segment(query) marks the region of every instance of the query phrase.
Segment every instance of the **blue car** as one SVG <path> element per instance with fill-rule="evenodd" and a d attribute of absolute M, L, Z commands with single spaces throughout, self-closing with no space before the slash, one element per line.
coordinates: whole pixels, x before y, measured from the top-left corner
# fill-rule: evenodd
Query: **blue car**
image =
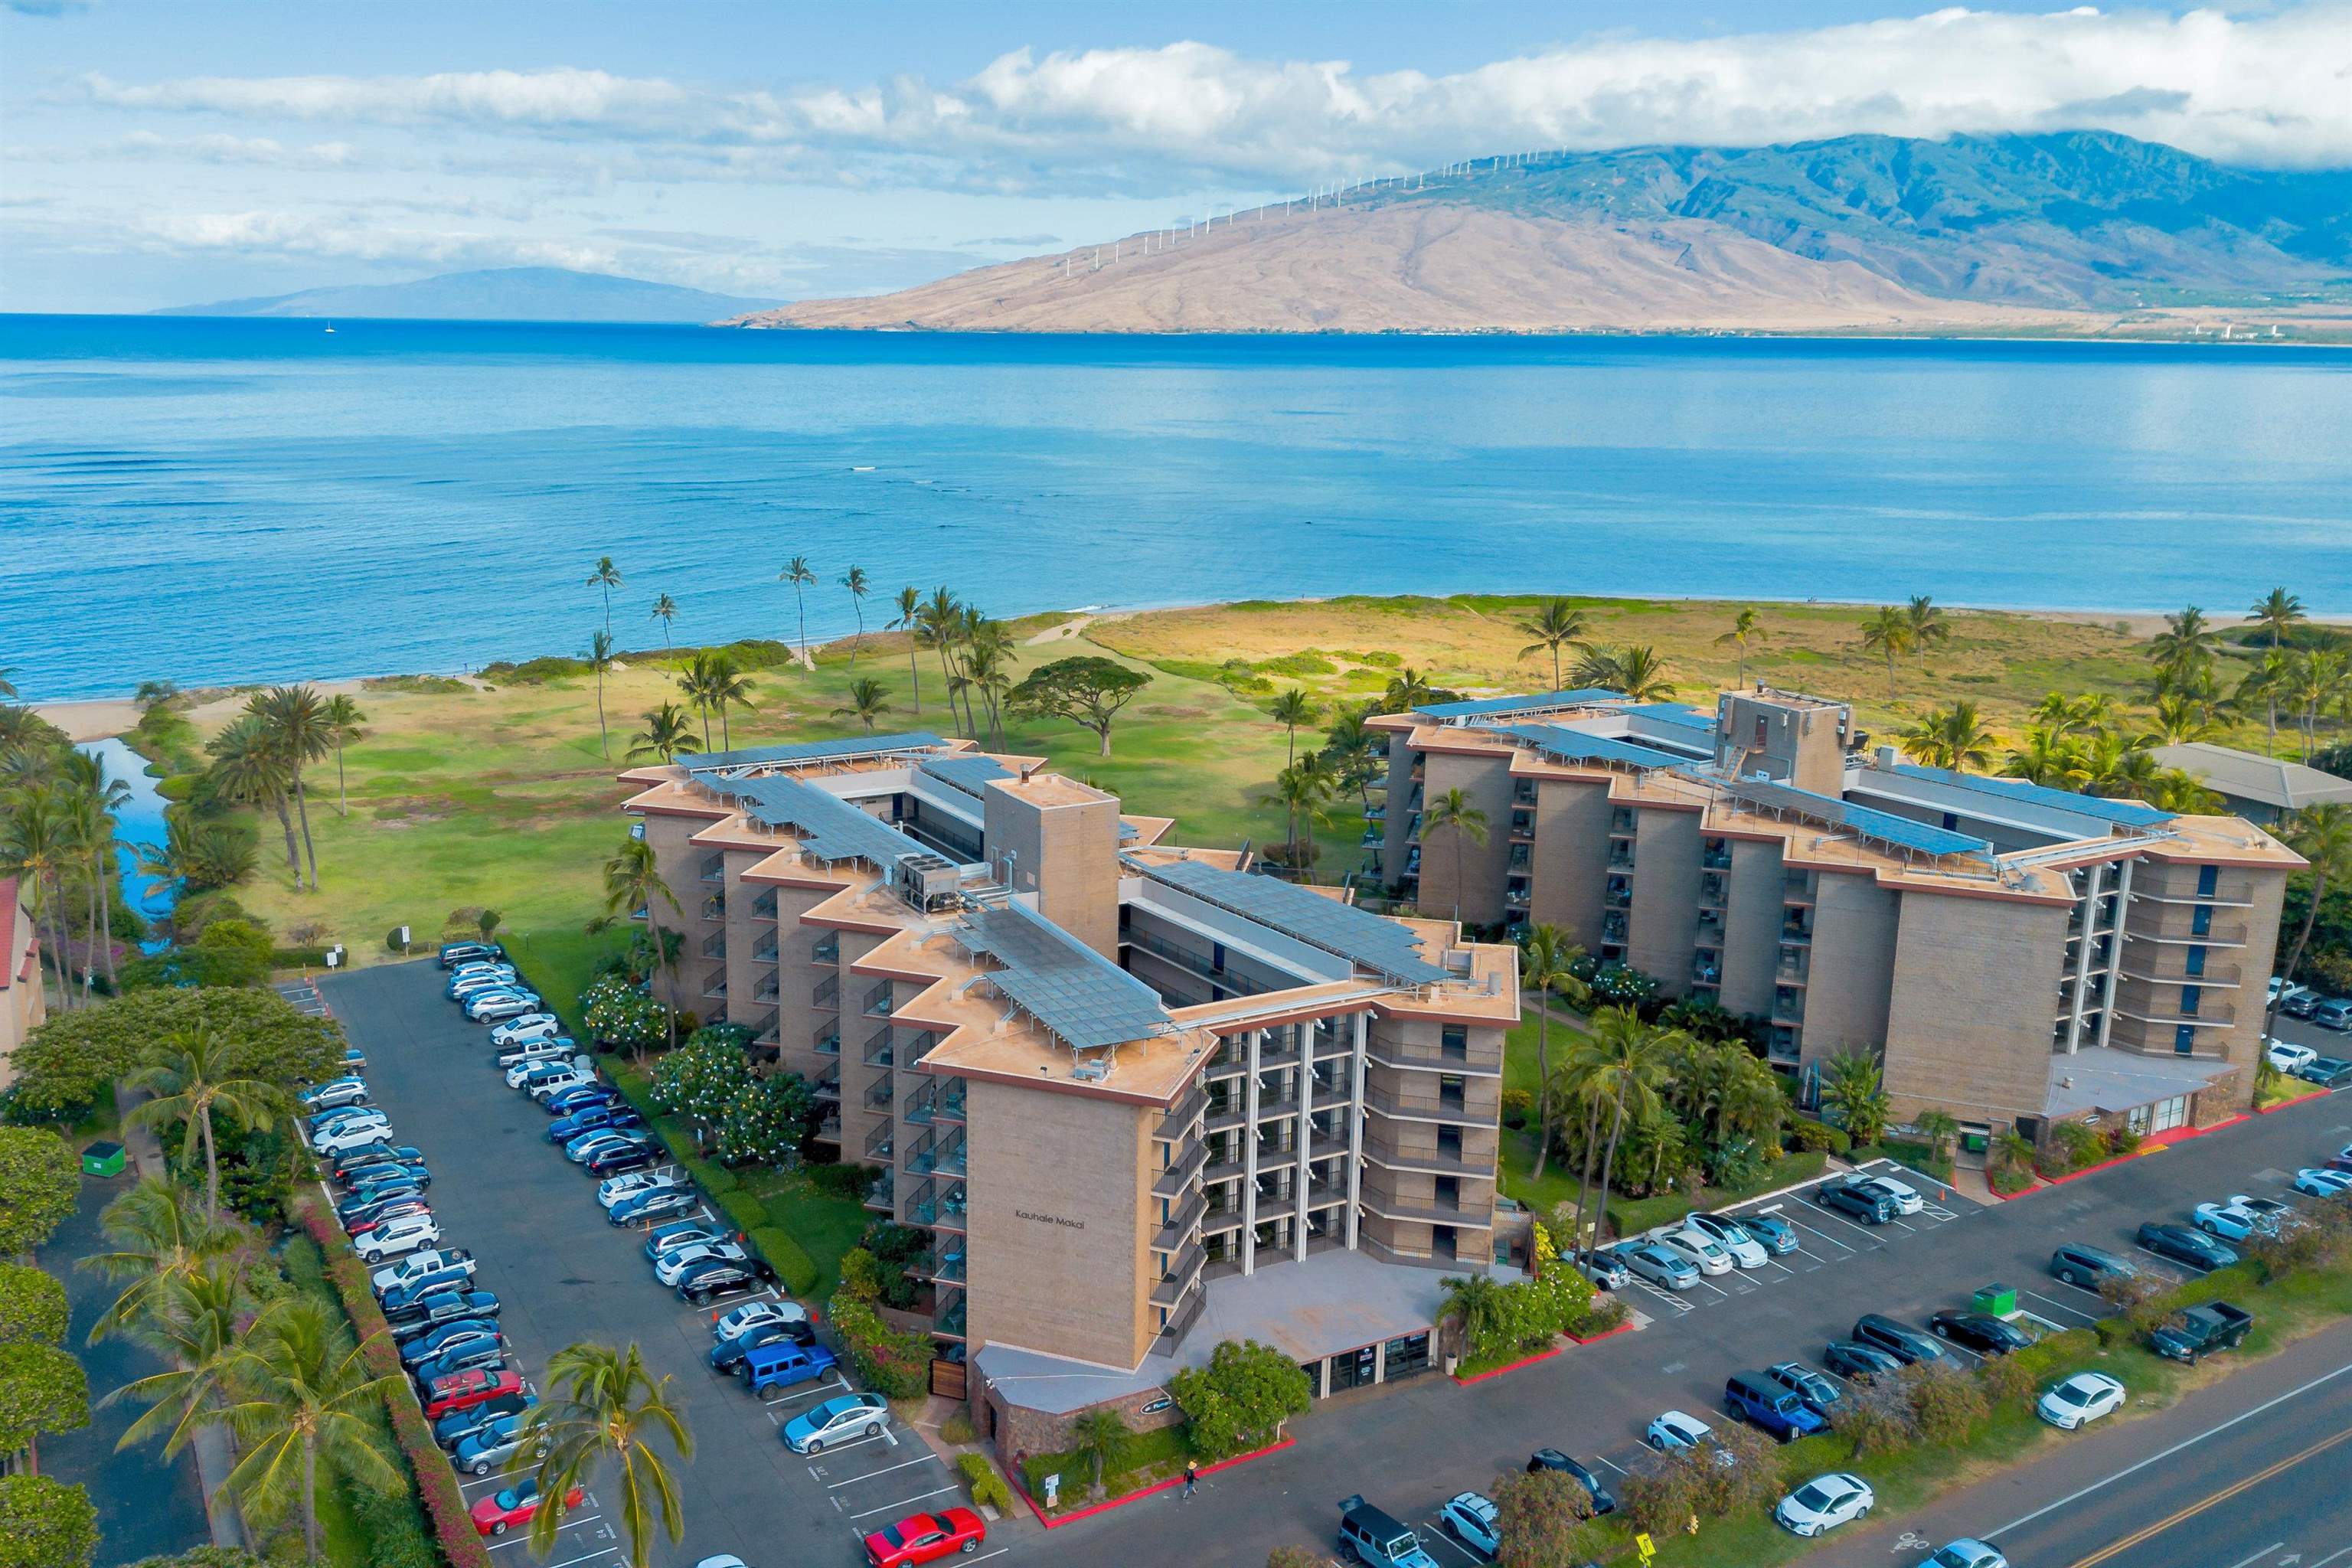
<path fill-rule="evenodd" d="M 404 1364 L 412 1367 L 442 1356 L 465 1344 L 486 1340 L 495 1343 L 499 1336 L 496 1322 L 479 1319 L 463 1319 L 446 1323 L 402 1347 L 400 1356 Z"/>
<path fill-rule="evenodd" d="M 501 1418 L 514 1416 L 536 1405 L 536 1394 L 525 1392 L 493 1399 L 484 1404 L 445 1415 L 435 1424 L 434 1433 L 436 1443 L 445 1449 L 452 1448 Z"/>
<path fill-rule="evenodd" d="M 337 1177 L 338 1184 L 352 1193 L 370 1187 L 381 1187 L 396 1182 L 422 1187 L 430 1186 L 432 1179 L 428 1169 L 422 1163 L 404 1163 L 394 1161 L 381 1161 L 349 1168 Z"/>
<path fill-rule="evenodd" d="M 823 1345 L 803 1346 L 788 1339 L 780 1342 L 755 1348 L 746 1357 L 737 1372 L 753 1394 L 762 1396 L 772 1391 L 832 1375 L 836 1364 L 835 1354 Z"/>
<path fill-rule="evenodd" d="M 589 1084 L 557 1092 L 543 1102 L 544 1108 L 552 1114 L 560 1116 L 598 1106 L 613 1105 L 620 1102 L 621 1097 L 612 1088 L 600 1084 Z"/>
<path fill-rule="evenodd" d="M 608 1212 L 608 1222 L 615 1226 L 624 1226 L 656 1216 L 677 1213 L 698 1206 L 700 1199 L 691 1188 L 656 1188 L 618 1201 Z"/>
<path fill-rule="evenodd" d="M 1737 1215 L 1737 1223 L 1748 1235 L 1774 1254 L 1787 1254 L 1798 1249 L 1800 1239 L 1792 1226 L 1774 1215 Z"/>
<path fill-rule="evenodd" d="M 522 1431 L 522 1415 L 516 1414 L 499 1417 L 485 1428 L 460 1442 L 452 1455 L 453 1466 L 461 1472 L 469 1472 L 477 1478 L 487 1477 L 524 1447 L 529 1440 Z"/>
<path fill-rule="evenodd" d="M 551 1143 L 566 1144 L 589 1132 L 602 1131 L 620 1131 L 641 1128 L 644 1124 L 642 1117 L 632 1108 L 625 1105 L 599 1105 L 575 1110 L 561 1117 L 551 1123 L 546 1135 Z"/>

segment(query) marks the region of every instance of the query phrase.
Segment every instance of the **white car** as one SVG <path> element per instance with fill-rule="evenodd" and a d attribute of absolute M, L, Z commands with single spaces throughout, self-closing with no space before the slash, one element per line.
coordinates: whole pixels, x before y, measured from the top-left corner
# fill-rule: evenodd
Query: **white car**
<path fill-rule="evenodd" d="M 373 1263 L 439 1244 L 441 1233 L 429 1214 L 412 1214 L 391 1220 L 356 1239 L 354 1250 L 362 1262 Z"/>
<path fill-rule="evenodd" d="M 339 1124 L 333 1130 L 314 1137 L 311 1146 L 315 1152 L 331 1155 L 359 1148 L 389 1138 L 390 1125 L 388 1119 L 380 1116 Z"/>
<path fill-rule="evenodd" d="M 2041 1398 L 2036 1406 L 2040 1417 L 2061 1429 L 2073 1430 L 2110 1413 L 2126 1402 L 2126 1390 L 2117 1380 L 2104 1373 L 2086 1372 L 2073 1375 L 2052 1387 Z"/>
<path fill-rule="evenodd" d="M 2271 1200 L 2254 1200 L 2244 1194 L 2233 1194 L 2225 1202 L 2199 1204 L 2192 1212 L 2192 1222 L 2198 1229 L 2230 1241 L 2242 1241 L 2254 1235 L 2275 1236 L 2280 1228 L 2280 1215 L 2274 1211 L 2284 1207 Z"/>
<path fill-rule="evenodd" d="M 567 1157 L 573 1163 L 583 1164 L 605 1149 L 617 1145 L 646 1142 L 642 1129 L 628 1131 L 601 1131 L 589 1133 L 566 1147 Z"/>
<path fill-rule="evenodd" d="M 519 1062 L 506 1069 L 506 1082 L 509 1088 L 527 1089 L 549 1078 L 575 1071 L 564 1058 L 542 1057 Z"/>
<path fill-rule="evenodd" d="M 491 1031 L 491 1041 L 496 1047 L 520 1044 L 534 1039 L 551 1038 L 561 1034 L 562 1025 L 552 1013 L 539 1012 L 514 1018 L 499 1025 Z"/>
<path fill-rule="evenodd" d="M 1448 1534 L 1475 1553 L 1491 1561 L 1498 1554 L 1500 1546 L 1499 1516 L 1496 1503 L 1482 1494 L 1467 1490 L 1450 1499 L 1440 1510 L 1439 1522 Z"/>
<path fill-rule="evenodd" d="M 1924 1206 L 1924 1199 L 1918 1191 L 1907 1184 L 1891 1175 L 1874 1171 L 1864 1173 L 1868 1184 L 1892 1199 L 1898 1215 L 1908 1215 L 1919 1214 Z"/>
<path fill-rule="evenodd" d="M 577 1051 L 574 1044 L 567 1038 L 557 1037 L 511 1044 L 498 1048 L 494 1064 L 502 1070 L 540 1061 L 566 1061 Z"/>
<path fill-rule="evenodd" d="M 743 1248 L 732 1243 L 720 1242 L 713 1244 L 701 1244 L 677 1248 L 664 1253 L 655 1266 L 656 1277 L 664 1287 L 675 1288 L 688 1269 L 701 1262 L 711 1260 L 742 1262 L 747 1256 Z"/>
<path fill-rule="evenodd" d="M 2315 1048 L 2279 1040 L 2273 1037 L 2265 1037 L 2265 1054 L 2272 1067 L 2279 1072 L 2291 1075 L 2315 1059 L 2319 1054 Z"/>
<path fill-rule="evenodd" d="M 542 1103 L 554 1095 L 569 1089 L 591 1087 L 596 1081 L 592 1075 L 571 1068 L 554 1075 L 532 1079 L 522 1086 L 532 1100 Z"/>
<path fill-rule="evenodd" d="M 714 1339 L 734 1339 L 749 1330 L 807 1321 L 807 1312 L 799 1304 L 790 1301 L 756 1300 L 741 1304 L 719 1316 L 712 1324 Z"/>
<path fill-rule="evenodd" d="M 1686 1224 L 1685 1230 L 1707 1237 L 1729 1255 L 1737 1267 L 1744 1270 L 1764 1268 L 1770 1258 L 1767 1249 L 1736 1223 L 1713 1215 L 1693 1215 Z"/>
<path fill-rule="evenodd" d="M 1799 1536 L 1812 1537 L 1868 1514 L 1874 1503 L 1874 1495 L 1868 1484 L 1851 1473 L 1838 1472 L 1815 1478 L 1782 1500 L 1774 1510 L 1775 1521 Z"/>
<path fill-rule="evenodd" d="M 623 1199 L 642 1193 L 684 1185 L 684 1176 L 675 1172 L 644 1170 L 626 1173 L 606 1178 L 598 1184 L 597 1196 L 600 1205 L 607 1210 Z"/>
<path fill-rule="evenodd" d="M 1962 1539 L 1951 1542 L 1941 1548 L 1926 1561 L 1923 1568 L 2011 1568 L 2009 1562 L 2000 1552 L 1983 1542 L 1970 1539 Z"/>
<path fill-rule="evenodd" d="M 1691 1449 L 1714 1446 L 1711 1426 L 1686 1413 L 1670 1409 L 1653 1420 L 1645 1429 L 1643 1438 L 1645 1444 L 1659 1453 L 1669 1453 L 1681 1449 Z"/>
<path fill-rule="evenodd" d="M 541 999 L 533 993 L 509 993 L 476 998 L 466 1005 L 465 1012 L 469 1018 L 478 1023 L 491 1023 L 533 1012 L 541 1006 Z"/>
<path fill-rule="evenodd" d="M 443 1270 L 461 1270 L 469 1279 L 476 1271 L 476 1261 L 468 1255 L 437 1249 L 412 1253 L 399 1263 L 379 1270 L 371 1276 L 370 1284 L 379 1299 L 394 1289 Z"/>
<path fill-rule="evenodd" d="M 368 1089 L 362 1079 L 354 1076 L 334 1079 L 304 1091 L 299 1097 L 301 1104 L 309 1110 L 317 1111 L 362 1104 L 368 1100 Z"/>
<path fill-rule="evenodd" d="M 2314 1196 L 2328 1197 L 2352 1192 L 2352 1173 L 2322 1167 L 2310 1167 L 2298 1170 L 2294 1185 L 2296 1191 Z"/>
<path fill-rule="evenodd" d="M 1684 1228 L 1670 1231 L 1654 1237 L 1656 1245 L 1696 1267 L 1702 1274 L 1711 1276 L 1729 1273 L 1736 1266 L 1732 1255 L 1724 1247 L 1698 1231 Z"/>

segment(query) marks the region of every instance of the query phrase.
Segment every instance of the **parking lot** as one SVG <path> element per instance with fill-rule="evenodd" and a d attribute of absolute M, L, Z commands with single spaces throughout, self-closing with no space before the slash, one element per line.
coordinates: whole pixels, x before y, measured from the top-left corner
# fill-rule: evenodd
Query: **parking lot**
<path fill-rule="evenodd" d="M 494 1069 L 487 1029 L 467 1022 L 443 995 L 443 978 L 430 961 L 338 974 L 322 983 L 325 997 L 367 1058 L 366 1080 L 401 1142 L 418 1148 L 435 1177 L 427 1196 L 447 1245 L 472 1249 L 479 1264 L 474 1288 L 496 1293 L 511 1359 L 539 1393 L 550 1353 L 579 1340 L 638 1345 L 651 1373 L 671 1378 L 697 1445 L 695 1460 L 678 1469 L 687 1534 L 680 1547 L 656 1546 L 652 1561 L 669 1568 L 730 1552 L 754 1568 L 862 1562 L 861 1535 L 912 1513 L 961 1501 L 961 1479 L 904 1426 L 806 1458 L 790 1452 L 779 1436 L 782 1424 L 846 1384 L 799 1385 L 762 1403 L 708 1369 L 711 1317 L 746 1297 L 698 1310 L 656 1283 L 644 1256 L 642 1232 L 608 1224 L 589 1179 L 544 1140 L 548 1116 Z M 592 1491 L 565 1524 L 550 1568 L 593 1568 L 625 1549 L 606 1498 Z M 1034 1525 L 1009 1521 L 969 1563 L 1004 1557 Z M 513 1532 L 488 1543 L 495 1561 L 535 1562 Z M 462 1480 L 468 1504 L 510 1482 L 496 1475 Z"/>

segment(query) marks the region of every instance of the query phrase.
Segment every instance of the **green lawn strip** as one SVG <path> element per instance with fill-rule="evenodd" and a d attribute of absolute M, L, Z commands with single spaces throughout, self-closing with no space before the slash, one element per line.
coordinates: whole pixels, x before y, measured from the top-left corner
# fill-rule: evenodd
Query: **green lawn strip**
<path fill-rule="evenodd" d="M 1097 1499 L 1091 1494 L 1092 1458 L 1075 1452 L 1028 1457 L 1022 1463 L 1024 1484 L 1041 1508 L 1044 1504 L 1044 1478 L 1059 1473 L 1061 1506 L 1053 1512 L 1065 1512 L 1108 1499 L 1118 1499 L 1181 1475 L 1191 1451 L 1185 1427 L 1181 1424 L 1129 1435 L 1105 1470 L 1105 1498 Z"/>
<path fill-rule="evenodd" d="M 858 1245 L 867 1226 L 879 1216 L 867 1211 L 857 1198 L 834 1196 L 820 1191 L 803 1173 L 750 1173 L 744 1186 L 761 1200 L 771 1223 L 787 1233 L 801 1247 L 819 1272 L 816 1286 L 810 1292 L 811 1300 L 828 1300 L 838 1284 L 840 1258 Z"/>

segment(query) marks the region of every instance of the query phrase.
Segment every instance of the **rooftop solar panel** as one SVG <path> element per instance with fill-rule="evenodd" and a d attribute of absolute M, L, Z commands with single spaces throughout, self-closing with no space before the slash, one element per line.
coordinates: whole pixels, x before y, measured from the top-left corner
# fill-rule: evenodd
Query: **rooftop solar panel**
<path fill-rule="evenodd" d="M 2138 801 L 2104 798 L 2032 784 L 2026 781 L 1989 776 L 1899 763 L 1891 770 L 1898 775 L 2082 815 L 2124 826 L 2149 827 L 2171 821 L 2173 815 Z"/>
<path fill-rule="evenodd" d="M 891 868 L 904 856 L 927 853 L 919 842 L 833 794 L 792 777 L 772 776 L 735 780 L 722 779 L 709 781 L 723 796 L 738 802 L 753 820 L 768 826 L 791 826 L 801 833 L 803 851 L 827 863 L 852 858 L 863 859 L 879 870 Z"/>
<path fill-rule="evenodd" d="M 1507 727 L 1501 732 L 1529 742 L 1548 754 L 1565 762 L 1599 761 L 1641 769 L 1685 766 L 1689 758 L 1622 740 L 1586 733 L 1559 726 L 1527 725 Z"/>
<path fill-rule="evenodd" d="M 989 979 L 1036 1021 L 1074 1049 L 1098 1048 L 1140 1039 L 1173 1027 L 1156 992 L 1024 905 L 1010 902 L 970 913 L 955 933 L 969 950 L 993 957 L 1003 967 L 990 973 Z"/>
<path fill-rule="evenodd" d="M 1608 689 L 1588 688 L 1534 694 L 1526 694 L 1417 706 L 1414 711 L 1427 718 L 1442 720 L 1478 718 L 1542 710 L 1604 701 L 1622 700 L 1622 694 Z"/>
<path fill-rule="evenodd" d="M 1439 983 L 1453 977 L 1448 971 L 1422 958 L 1413 932 L 1396 922 L 1274 878 L 1221 869 L 1194 860 L 1151 863 L 1130 862 L 1140 874 L 1309 945 L 1347 959 L 1402 984 L 1417 985 Z"/>
<path fill-rule="evenodd" d="M 926 731 L 876 736 L 859 736 L 770 745 L 687 757 L 680 759 L 690 773 L 763 763 L 782 765 L 881 754 L 890 752 L 940 747 L 945 744 L 939 736 Z"/>
<path fill-rule="evenodd" d="M 1015 777 L 1013 773 L 990 757 L 969 754 L 949 754 L 922 759 L 918 764 L 921 772 L 976 798 L 983 798 L 987 784 L 992 779 Z"/>
<path fill-rule="evenodd" d="M 1734 797 L 1762 809 L 1779 811 L 1847 830 L 1866 838 L 1934 856 L 1971 855 L 1991 860 L 1993 847 L 1987 840 L 1801 789 L 1759 780 L 1731 780 L 1723 785 Z"/>
<path fill-rule="evenodd" d="M 1696 710 L 1683 704 L 1664 702 L 1628 705 L 1619 710 L 1629 715 L 1638 715 L 1653 721 L 1680 727 L 1712 731 L 1716 724 L 1716 716 L 1710 711 Z"/>

